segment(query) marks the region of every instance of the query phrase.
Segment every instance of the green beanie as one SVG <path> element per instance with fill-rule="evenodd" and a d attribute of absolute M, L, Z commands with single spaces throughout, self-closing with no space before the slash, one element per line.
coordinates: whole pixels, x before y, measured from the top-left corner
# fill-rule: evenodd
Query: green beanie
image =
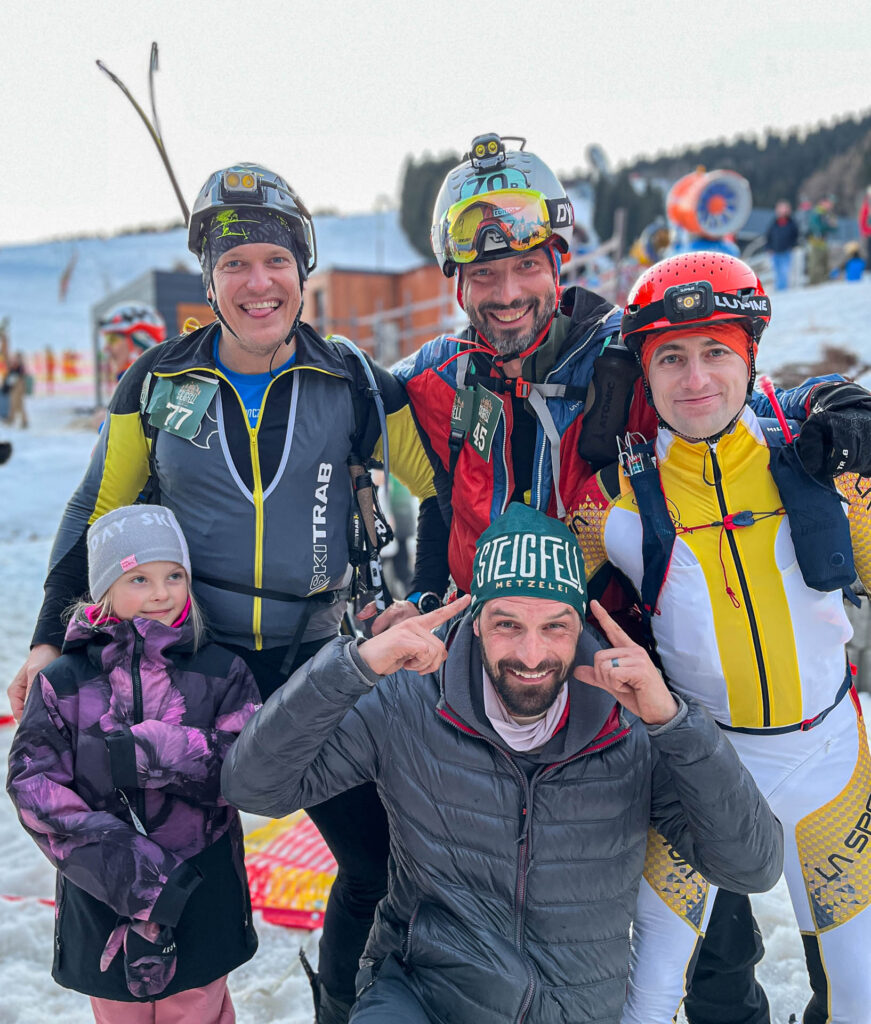
<path fill-rule="evenodd" d="M 574 608 L 583 620 L 586 608 L 586 585 L 583 558 L 576 539 L 565 524 L 523 504 L 513 502 L 505 512 L 492 523 L 477 541 L 471 586 L 472 602 L 469 610 L 474 616 L 479 613 L 484 602 L 499 597 L 535 597 L 563 602 Z"/>

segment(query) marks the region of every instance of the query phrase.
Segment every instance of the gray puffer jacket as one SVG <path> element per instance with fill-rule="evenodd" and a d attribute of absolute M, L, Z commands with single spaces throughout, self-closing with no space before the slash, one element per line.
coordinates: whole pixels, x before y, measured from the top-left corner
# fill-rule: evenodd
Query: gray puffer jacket
<path fill-rule="evenodd" d="M 247 724 L 224 764 L 222 783 L 227 801 L 247 810 L 276 817 L 323 801 L 366 780 L 375 780 L 390 821 L 391 857 L 388 895 L 380 904 L 363 963 L 376 968 L 389 956 L 400 962 L 432 1022 L 617 1023 L 625 996 L 629 954 L 629 932 L 651 823 L 709 880 L 737 892 L 764 891 L 776 882 L 782 867 L 782 833 L 779 823 L 712 719 L 700 706 L 682 704 L 675 720 L 653 731 L 618 707 L 605 692 L 571 680 L 568 717 L 553 738 L 535 756 L 512 753 L 490 726 L 483 711 L 481 660 L 468 618 L 459 625 L 440 676 L 402 672 L 378 679 L 361 660 L 353 641 L 339 637 L 300 669 Z M 578 660 L 591 663 L 591 639 L 585 631 Z"/>

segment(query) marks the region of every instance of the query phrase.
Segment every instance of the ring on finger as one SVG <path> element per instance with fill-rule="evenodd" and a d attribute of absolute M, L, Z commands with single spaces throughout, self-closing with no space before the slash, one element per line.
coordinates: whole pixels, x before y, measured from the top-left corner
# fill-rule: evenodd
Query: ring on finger
<path fill-rule="evenodd" d="M 611 660 L 611 664 L 613 668 L 619 668 L 619 658 L 612 658 Z"/>

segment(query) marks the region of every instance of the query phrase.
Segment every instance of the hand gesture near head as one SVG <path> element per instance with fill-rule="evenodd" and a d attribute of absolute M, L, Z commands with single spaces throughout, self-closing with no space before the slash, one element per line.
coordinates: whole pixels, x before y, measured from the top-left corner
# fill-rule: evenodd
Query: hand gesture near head
<path fill-rule="evenodd" d="M 661 725 L 670 721 L 678 711 L 678 705 L 645 649 L 634 642 L 597 601 L 591 601 L 590 607 L 603 632 L 613 647 L 595 652 L 594 666 L 576 666 L 574 676 L 580 681 L 607 691 L 624 707 L 649 725 Z"/>
<path fill-rule="evenodd" d="M 433 631 L 468 608 L 471 598 L 467 595 L 425 615 L 417 615 L 399 622 L 377 635 L 359 644 L 358 652 L 363 661 L 377 674 L 386 676 L 403 668 L 423 674 L 435 671 L 447 657 L 447 651 L 442 641 L 434 635 Z"/>

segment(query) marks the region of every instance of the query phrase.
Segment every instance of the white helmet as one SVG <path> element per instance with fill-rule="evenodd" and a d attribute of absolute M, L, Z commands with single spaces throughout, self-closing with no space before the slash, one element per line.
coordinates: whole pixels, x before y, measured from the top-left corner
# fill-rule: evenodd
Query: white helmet
<path fill-rule="evenodd" d="M 569 251 L 574 221 L 573 207 L 562 185 L 547 165 L 535 155 L 524 151 L 525 138 L 505 137 L 521 144 L 518 150 L 506 150 L 503 139 L 498 134 L 490 133 L 475 138 L 464 162 L 449 172 L 436 198 L 431 233 L 432 249 L 445 276 L 452 277 L 457 265 L 512 256 L 549 243 L 555 244 L 563 253 Z"/>

